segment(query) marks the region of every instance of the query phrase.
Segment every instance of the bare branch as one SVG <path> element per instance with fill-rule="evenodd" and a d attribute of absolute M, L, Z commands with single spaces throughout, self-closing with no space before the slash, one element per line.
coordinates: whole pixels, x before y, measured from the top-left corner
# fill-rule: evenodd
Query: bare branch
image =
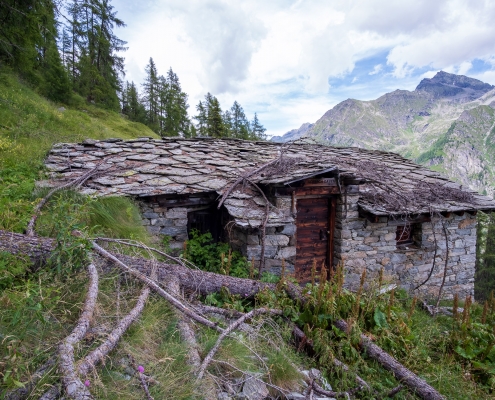
<path fill-rule="evenodd" d="M 47 203 L 51 196 L 52 196 L 59 191 L 72 187 L 79 187 L 87 180 L 96 173 L 102 162 L 100 162 L 92 169 L 81 176 L 67 183 L 57 187 L 53 188 L 36 206 L 33 211 L 33 214 L 28 224 L 26 231 L 27 236 L 34 236 L 34 228 L 36 221 L 43 206 Z"/>
<path fill-rule="evenodd" d="M 113 255 L 98 245 L 94 242 L 92 242 L 93 250 L 103 257 L 110 260 L 117 265 L 123 270 L 129 273 L 149 286 L 154 291 L 162 297 L 169 301 L 174 306 L 190 318 L 209 327 L 221 332 L 223 331 L 218 325 L 199 315 L 176 299 L 168 293 L 153 280 L 136 270 L 129 267 Z"/>
<path fill-rule="evenodd" d="M 278 310 L 263 308 L 258 308 L 260 309 L 255 309 L 245 314 L 241 317 L 231 324 L 221 334 L 218 338 L 217 341 L 205 358 L 199 370 L 197 381 L 201 380 L 204 374 L 207 367 L 220 346 L 220 345 L 224 338 L 230 334 L 234 330 L 238 328 L 245 320 L 253 317 L 260 314 L 267 314 L 282 315 L 282 311 Z"/>
<path fill-rule="evenodd" d="M 368 356 L 377 361 L 386 369 L 392 372 L 397 379 L 411 390 L 415 394 L 421 398 L 427 400 L 446 400 L 443 396 L 425 381 L 401 364 L 378 346 L 373 343 L 366 335 L 362 334 L 360 336 L 360 344 L 363 349 L 366 350 Z M 346 333 L 348 332 L 349 328 L 348 324 L 342 320 L 338 320 L 333 323 L 337 328 Z"/>
<path fill-rule="evenodd" d="M 78 322 L 69 336 L 63 340 L 59 347 L 59 367 L 62 373 L 62 381 L 66 392 L 69 397 L 78 400 L 90 399 L 93 398 L 87 387 L 80 380 L 76 371 L 74 356 L 74 345 L 78 343 L 84 336 L 88 329 L 94 310 L 98 293 L 98 274 L 95 266 L 92 263 L 88 265 L 88 273 L 90 282 L 83 310 Z"/>
<path fill-rule="evenodd" d="M 145 303 L 149 295 L 150 290 L 149 287 L 145 287 L 142 291 L 134 307 L 125 317 L 121 319 L 119 323 L 112 331 L 104 343 L 87 355 L 77 369 L 79 375 L 84 376 L 88 374 L 95 366 L 99 362 L 105 358 L 108 354 L 117 344 L 121 337 L 132 323 L 138 318 L 144 308 Z"/>

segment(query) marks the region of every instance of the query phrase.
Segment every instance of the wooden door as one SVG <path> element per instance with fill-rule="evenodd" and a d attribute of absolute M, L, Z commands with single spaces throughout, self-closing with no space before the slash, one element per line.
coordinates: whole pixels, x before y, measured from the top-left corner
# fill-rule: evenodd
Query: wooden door
<path fill-rule="evenodd" d="M 296 278 L 301 284 L 311 280 L 311 272 L 314 262 L 316 262 L 317 277 L 319 275 L 322 265 L 325 264 L 327 269 L 332 263 L 333 243 L 334 213 L 334 209 L 332 200 L 328 198 L 302 198 L 297 200 L 297 213 L 296 222 L 297 228 L 296 247 L 296 263 L 295 268 Z"/>

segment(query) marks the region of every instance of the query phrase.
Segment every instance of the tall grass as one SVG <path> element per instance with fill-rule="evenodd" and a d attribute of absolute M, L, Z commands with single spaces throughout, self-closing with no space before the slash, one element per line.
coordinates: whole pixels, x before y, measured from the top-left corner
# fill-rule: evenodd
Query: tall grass
<path fill-rule="evenodd" d="M 99 109 L 81 101 L 74 107 L 64 106 L 65 110 L 42 97 L 25 85 L 13 74 L 0 68 L 0 228 L 20 232 L 24 229 L 34 206 L 32 195 L 36 180 L 44 177 L 43 160 L 54 143 L 61 142 L 76 142 L 89 138 L 101 139 L 113 137 L 127 139 L 143 136 L 157 137 L 151 130 L 142 124 L 129 121 L 117 113 Z"/>

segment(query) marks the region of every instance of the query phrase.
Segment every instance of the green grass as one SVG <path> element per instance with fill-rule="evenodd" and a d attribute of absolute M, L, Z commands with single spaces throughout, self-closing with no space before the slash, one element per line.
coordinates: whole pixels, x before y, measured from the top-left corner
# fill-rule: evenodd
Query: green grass
<path fill-rule="evenodd" d="M 40 96 L 8 71 L 0 69 L 0 228 L 20 232 L 24 229 L 34 206 L 32 195 L 35 181 L 44 176 L 43 160 L 54 143 L 62 142 L 78 142 L 88 138 L 101 139 L 115 137 L 129 139 L 141 136 L 157 137 L 149 128 L 139 123 L 129 121 L 117 113 L 100 109 L 86 103 L 79 99 L 75 107 L 55 104 Z M 65 111 L 58 110 L 63 106 Z"/>
<path fill-rule="evenodd" d="M 36 230 L 41 236 L 56 237 L 59 230 L 60 221 L 67 225 L 69 216 L 74 217 L 70 223 L 76 228 L 83 228 L 88 227 L 92 236 L 108 237 L 112 238 L 131 239 L 147 244 L 151 243 L 151 236 L 142 224 L 139 208 L 131 198 L 111 196 L 109 197 L 91 198 L 70 190 L 66 190 L 55 194 L 49 203 L 44 207 L 38 220 Z"/>

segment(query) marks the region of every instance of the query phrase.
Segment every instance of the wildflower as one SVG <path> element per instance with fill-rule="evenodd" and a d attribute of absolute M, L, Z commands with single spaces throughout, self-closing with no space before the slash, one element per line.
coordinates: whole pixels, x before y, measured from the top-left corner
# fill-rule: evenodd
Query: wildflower
<path fill-rule="evenodd" d="M 90 386 L 90 381 L 88 380 L 87 379 L 84 383 L 85 386 L 88 387 Z"/>
<path fill-rule="evenodd" d="M 140 365 L 139 365 L 137 369 L 139 373 L 144 373 L 144 367 Z"/>

